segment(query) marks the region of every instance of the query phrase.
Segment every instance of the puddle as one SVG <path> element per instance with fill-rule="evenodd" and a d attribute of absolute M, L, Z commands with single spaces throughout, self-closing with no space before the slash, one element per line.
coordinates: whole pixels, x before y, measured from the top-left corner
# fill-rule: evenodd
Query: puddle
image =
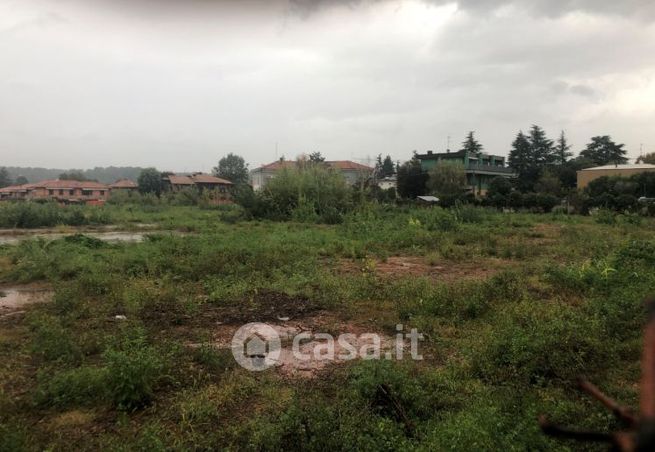
<path fill-rule="evenodd" d="M 31 304 L 48 302 L 51 300 L 54 293 L 51 289 L 47 288 L 21 287 L 12 287 L 8 288 L 0 288 L 0 315 L 4 313 L 19 309 L 23 307 Z"/>
<path fill-rule="evenodd" d="M 144 232 L 122 231 L 96 232 L 89 232 L 79 231 L 62 233 L 50 232 L 44 232 L 0 235 L 0 245 L 8 245 L 15 244 L 27 239 L 36 238 L 43 238 L 49 240 L 54 240 L 78 234 L 82 234 L 91 237 L 107 242 L 115 243 L 122 242 L 134 243 L 143 241 L 146 235 L 160 233 L 164 234 L 185 235 L 181 233 L 173 231 L 153 231 Z"/>

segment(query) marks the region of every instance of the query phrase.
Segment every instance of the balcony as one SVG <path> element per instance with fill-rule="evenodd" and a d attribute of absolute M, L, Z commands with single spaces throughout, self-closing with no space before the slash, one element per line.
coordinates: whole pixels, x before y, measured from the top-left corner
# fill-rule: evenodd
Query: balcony
<path fill-rule="evenodd" d="M 478 173 L 506 175 L 510 175 L 514 174 L 514 170 L 508 167 L 491 165 L 473 163 L 469 163 L 465 168 L 467 173 Z"/>

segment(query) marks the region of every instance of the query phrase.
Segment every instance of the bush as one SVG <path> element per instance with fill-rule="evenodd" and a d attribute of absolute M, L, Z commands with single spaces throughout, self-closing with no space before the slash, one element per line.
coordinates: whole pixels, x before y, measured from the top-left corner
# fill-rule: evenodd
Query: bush
<path fill-rule="evenodd" d="M 53 361 L 76 362 L 80 360 L 81 354 L 79 348 L 74 342 L 70 334 L 70 330 L 63 327 L 58 318 L 53 316 L 39 315 L 31 320 L 30 325 L 33 332 L 33 340 L 31 346 L 32 353 L 48 361 Z"/>
<path fill-rule="evenodd" d="M 125 339 L 118 347 L 109 349 L 103 354 L 107 365 L 107 388 L 114 403 L 120 409 L 132 410 L 142 407 L 150 402 L 154 393 L 155 386 L 161 381 L 166 367 L 166 362 L 160 351 L 146 343 L 143 333 L 137 332 L 136 337 Z"/>
<path fill-rule="evenodd" d="M 93 367 L 80 367 L 52 374 L 51 372 L 39 374 L 39 386 L 36 392 L 35 402 L 40 405 L 49 405 L 63 407 L 71 405 L 94 405 L 105 400 L 107 396 L 106 388 L 107 378 L 106 369 Z"/>
<path fill-rule="evenodd" d="M 108 214 L 102 211 L 102 208 L 82 206 L 61 206 L 55 203 L 49 202 L 42 203 L 32 202 L 4 202 L 0 204 L 0 227 L 9 228 L 26 228 L 49 227 L 60 225 L 80 226 L 91 224 L 106 224 L 110 222 L 110 218 Z"/>
<path fill-rule="evenodd" d="M 321 221 L 331 223 L 341 223 L 341 215 L 352 208 L 350 201 L 350 189 L 342 175 L 331 169 L 318 164 L 305 164 L 299 163 L 299 167 L 295 169 L 283 169 L 272 179 L 268 181 L 266 185 L 260 192 L 254 193 L 245 189 L 241 190 L 236 199 L 253 217 L 277 220 L 286 220 L 293 219 L 297 221 L 310 222 Z"/>
<path fill-rule="evenodd" d="M 498 325 L 480 347 L 474 359 L 475 370 L 483 379 L 493 384 L 508 384 L 518 387 L 530 385 L 545 385 L 557 380 L 572 381 L 581 375 L 592 373 L 596 370 L 605 366 L 612 356 L 612 350 L 604 341 L 605 337 L 602 328 L 602 323 L 564 304 L 554 304 L 538 305 L 531 301 L 526 301 L 511 306 L 499 313 Z"/>

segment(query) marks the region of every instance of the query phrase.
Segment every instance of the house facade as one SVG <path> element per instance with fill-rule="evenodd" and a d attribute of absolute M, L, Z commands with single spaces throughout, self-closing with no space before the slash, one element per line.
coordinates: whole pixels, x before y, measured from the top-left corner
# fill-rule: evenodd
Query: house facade
<path fill-rule="evenodd" d="M 483 153 L 474 153 L 463 150 L 455 152 L 435 153 L 428 151 L 424 154 L 417 154 L 416 157 L 420 160 L 422 169 L 428 171 L 442 163 L 454 163 L 461 164 L 466 172 L 467 184 L 470 190 L 477 196 L 481 196 L 485 195 L 491 181 L 496 177 L 515 178 L 516 176 L 513 170 L 505 165 L 505 157 Z"/>
<path fill-rule="evenodd" d="M 138 190 L 138 184 L 133 181 L 129 179 L 120 179 L 110 185 L 111 192 L 123 191 L 128 192 L 133 192 Z"/>
<path fill-rule="evenodd" d="M 588 168 L 577 171 L 577 188 L 582 189 L 588 186 L 590 182 L 601 177 L 606 176 L 612 177 L 613 176 L 628 177 L 645 172 L 655 172 L 655 165 L 649 164 L 619 164 L 617 165 L 610 165 Z"/>
<path fill-rule="evenodd" d="M 340 161 L 327 161 L 323 162 L 324 165 L 337 171 L 342 175 L 348 184 L 354 185 L 359 181 L 370 177 L 375 169 L 371 167 L 347 160 Z M 254 190 L 259 190 L 263 188 L 269 180 L 273 178 L 280 171 L 285 168 L 290 169 L 294 169 L 298 167 L 299 163 L 295 161 L 280 160 L 260 167 L 255 169 L 250 172 L 250 181 Z"/>
<path fill-rule="evenodd" d="M 101 183 L 90 181 L 60 180 L 46 180 L 34 183 L 5 187 L 0 190 L 0 200 L 50 200 L 66 204 L 103 204 L 110 196 L 110 186 Z"/>
<path fill-rule="evenodd" d="M 209 174 L 199 173 L 193 173 L 188 175 L 165 174 L 162 179 L 165 189 L 174 192 L 178 192 L 185 189 L 192 188 L 197 188 L 200 192 L 208 191 L 213 194 L 213 198 L 217 204 L 232 203 L 232 192 L 233 184 L 229 181 Z"/>

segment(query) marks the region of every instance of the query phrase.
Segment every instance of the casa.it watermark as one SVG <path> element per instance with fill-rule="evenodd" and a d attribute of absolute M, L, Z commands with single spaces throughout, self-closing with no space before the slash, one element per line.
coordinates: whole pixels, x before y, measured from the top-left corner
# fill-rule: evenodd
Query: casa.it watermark
<path fill-rule="evenodd" d="M 283 348 L 282 340 L 276 328 L 266 323 L 248 323 L 237 330 L 232 338 L 231 347 L 234 358 L 244 368 L 254 371 L 261 371 L 277 365 L 283 360 L 291 358 L 300 362 L 315 361 L 347 361 L 359 358 L 367 360 L 377 359 L 402 360 L 407 356 L 407 345 L 409 345 L 409 357 L 413 360 L 423 360 L 418 350 L 418 342 L 424 338 L 414 327 L 406 333 L 402 324 L 396 325 L 396 336 L 391 338 L 373 333 L 354 334 L 347 333 L 336 336 L 326 333 L 315 333 L 304 331 L 288 337 Z"/>

